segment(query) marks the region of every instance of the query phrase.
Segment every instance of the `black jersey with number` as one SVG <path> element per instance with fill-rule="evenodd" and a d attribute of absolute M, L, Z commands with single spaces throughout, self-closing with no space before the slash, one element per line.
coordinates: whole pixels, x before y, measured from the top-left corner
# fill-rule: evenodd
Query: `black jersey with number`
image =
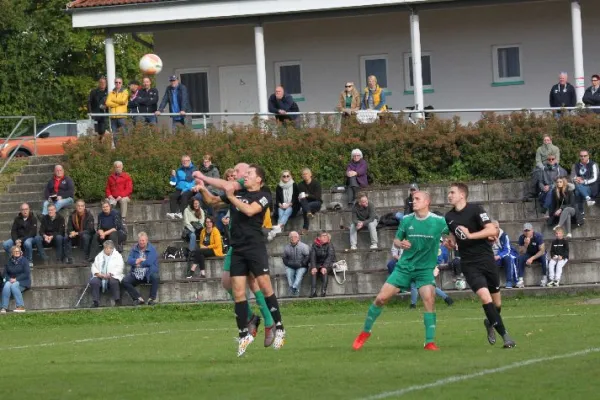
<path fill-rule="evenodd" d="M 492 259 L 494 255 L 491 243 L 486 239 L 480 239 L 472 240 L 466 239 L 465 234 L 457 227 L 462 226 L 467 228 L 471 234 L 483 230 L 486 224 L 491 223 L 491 219 L 483 208 L 479 205 L 467 203 L 466 207 L 459 211 L 454 208 L 445 215 L 446 222 L 450 232 L 456 236 L 458 247 L 461 257 L 461 262 L 466 263 Z"/>
<path fill-rule="evenodd" d="M 233 248 L 239 249 L 244 248 L 251 247 L 257 244 L 263 244 L 267 241 L 262 228 L 264 219 L 265 213 L 271 206 L 272 199 L 270 193 L 261 188 L 260 190 L 251 192 L 246 190 L 242 190 L 235 192 L 236 198 L 246 204 L 258 203 L 262 208 L 260 212 L 250 217 L 240 211 L 235 207 L 230 207 L 230 233 L 231 237 L 230 244 Z M 225 203 L 230 204 L 230 202 L 225 194 L 221 198 Z"/>

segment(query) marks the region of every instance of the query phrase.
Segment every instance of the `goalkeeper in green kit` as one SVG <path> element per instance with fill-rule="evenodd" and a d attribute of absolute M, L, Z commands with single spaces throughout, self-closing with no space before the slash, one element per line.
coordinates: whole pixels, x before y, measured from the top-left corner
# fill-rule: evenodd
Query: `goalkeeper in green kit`
<path fill-rule="evenodd" d="M 425 334 L 425 350 L 439 350 L 435 343 L 436 316 L 435 309 L 435 282 L 434 271 L 436 267 L 440 240 L 441 236 L 449 234 L 445 218 L 430 212 L 430 196 L 428 192 L 418 191 L 413 194 L 413 213 L 404 217 L 397 231 L 394 241 L 394 245 L 404 250 L 393 271 L 382 288 L 368 311 L 363 330 L 354 341 L 353 346 L 354 350 L 360 350 L 370 336 L 373 325 L 381 313 L 384 305 L 401 290 L 410 291 L 411 282 L 415 283 L 423 302 L 425 310 L 424 316 Z"/>

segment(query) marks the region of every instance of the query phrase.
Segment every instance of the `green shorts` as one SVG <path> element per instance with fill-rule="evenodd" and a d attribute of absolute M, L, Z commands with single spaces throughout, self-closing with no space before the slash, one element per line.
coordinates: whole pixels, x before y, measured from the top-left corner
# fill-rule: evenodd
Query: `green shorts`
<path fill-rule="evenodd" d="M 409 291 L 412 282 L 415 282 L 417 289 L 423 286 L 430 285 L 436 286 L 433 269 L 407 271 L 409 270 L 401 269 L 396 267 L 386 281 L 386 283 L 390 284 L 404 291 Z"/>
<path fill-rule="evenodd" d="M 225 272 L 230 272 L 231 262 L 233 248 L 230 246 L 228 250 L 224 261 L 223 270 Z"/>

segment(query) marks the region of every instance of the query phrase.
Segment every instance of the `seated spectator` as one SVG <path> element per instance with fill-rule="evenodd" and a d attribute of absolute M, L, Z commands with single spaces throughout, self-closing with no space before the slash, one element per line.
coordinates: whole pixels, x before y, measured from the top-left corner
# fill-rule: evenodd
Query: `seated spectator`
<path fill-rule="evenodd" d="M 106 240 L 103 244 L 103 251 L 97 255 L 91 267 L 91 271 L 93 276 L 90 281 L 91 292 L 93 301 L 92 308 L 99 308 L 100 294 L 100 289 L 103 293 L 110 289 L 111 296 L 117 306 L 121 306 L 120 284 L 124 277 L 124 263 L 122 255 L 115 249 L 115 244 L 110 240 Z"/>
<path fill-rule="evenodd" d="M 378 242 L 377 229 L 378 218 L 376 214 L 375 207 L 372 203 L 369 202 L 367 195 L 363 193 L 359 195 L 358 202 L 352 207 L 352 223 L 350 226 L 350 238 L 351 250 L 357 250 L 357 232 L 365 227 L 368 227 L 371 241 L 370 249 L 374 250 L 378 248 Z"/>
<path fill-rule="evenodd" d="M 203 161 L 201 167 L 200 165 L 200 170 L 205 176 L 218 179 L 220 178 L 220 173 L 218 167 L 212 163 L 212 155 L 206 153 L 203 157 Z M 222 194 L 217 190 L 208 185 L 209 190 L 218 195 Z"/>
<path fill-rule="evenodd" d="M 518 268 L 518 275 L 517 288 L 524 288 L 524 283 L 523 279 L 525 266 L 529 266 L 538 261 L 541 264 L 543 276 L 539 286 L 546 286 L 547 281 L 546 254 L 544 240 L 542 234 L 534 231 L 531 223 L 524 223 L 524 233 L 519 238 L 518 243 L 519 247 Z"/>
<path fill-rule="evenodd" d="M 506 283 L 505 287 L 508 289 L 512 289 L 514 284 L 518 282 L 517 262 L 518 252 L 512 246 L 509 238 L 506 232 L 503 231 L 500 227 L 498 221 L 495 220 L 491 222 L 499 229 L 499 235 L 492 245 L 496 265 L 503 267 L 506 275 Z"/>
<path fill-rule="evenodd" d="M 30 266 L 28 260 L 24 257 L 20 248 L 16 246 L 12 246 L 10 250 L 11 255 L 4 269 L 3 276 L 2 303 L 0 313 L 6 313 L 8 308 L 11 294 L 15 298 L 16 306 L 14 312 L 19 313 L 26 312 L 23 301 L 22 292 L 30 288 L 31 282 Z"/>
<path fill-rule="evenodd" d="M 311 276 L 311 293 L 309 297 L 313 298 L 317 296 L 317 276 L 321 276 L 322 280 L 321 296 L 325 298 L 328 280 L 328 275 L 333 272 L 333 265 L 336 260 L 335 250 L 331 241 L 331 237 L 329 233 L 322 231 L 312 245 L 310 252 L 310 256 L 309 268 Z"/>
<path fill-rule="evenodd" d="M 293 179 L 289 170 L 282 170 L 280 181 L 278 184 L 275 191 L 276 195 L 275 198 L 277 223 L 271 232 L 279 233 L 283 231 L 285 226 L 289 219 L 294 217 L 298 212 L 300 208 L 299 191 L 298 186 Z"/>
<path fill-rule="evenodd" d="M 598 166 L 595 162 L 590 160 L 590 155 L 588 150 L 580 150 L 579 155 L 579 162 L 573 165 L 571 172 L 571 179 L 575 185 L 576 203 L 577 209 L 583 216 L 584 212 L 583 202 L 586 201 L 589 208 L 595 204 L 594 198 L 598 195 L 599 188 L 598 179 Z"/>
<path fill-rule="evenodd" d="M 56 165 L 54 169 L 54 175 L 47 184 L 44 190 L 44 197 L 46 200 L 43 204 L 42 214 L 47 216 L 48 212 L 47 209 L 49 204 L 55 204 L 57 212 L 63 208 L 73 204 L 74 190 L 74 184 L 71 178 L 67 176 L 65 176 L 63 167 L 60 165 Z"/>
<path fill-rule="evenodd" d="M 158 288 L 160 280 L 158 258 L 156 250 L 148 241 L 148 235 L 144 232 L 138 233 L 138 243 L 132 247 L 128 258 L 127 263 L 131 268 L 130 272 L 123 278 L 122 282 L 125 289 L 133 300 L 133 305 L 135 306 L 146 303 L 135 287 L 143 283 L 151 283 L 150 295 L 147 302 L 149 306 L 156 304 Z"/>
<path fill-rule="evenodd" d="M 403 216 L 409 215 L 409 214 L 413 213 L 413 194 L 418 191 L 419 191 L 419 187 L 416 183 L 412 183 L 409 187 L 409 196 L 405 199 L 404 206 L 404 212 Z"/>
<path fill-rule="evenodd" d="M 367 174 L 368 166 L 366 161 L 364 160 L 363 155 L 360 149 L 354 149 L 351 153 L 351 160 L 346 169 L 346 192 L 349 207 L 353 205 L 356 199 L 356 195 L 360 188 L 364 188 L 368 186 L 368 179 Z"/>
<path fill-rule="evenodd" d="M 102 213 L 99 213 L 96 232 L 93 236 L 90 252 L 90 257 L 89 262 L 93 262 L 99 251 L 99 246 L 107 240 L 111 240 L 117 247 L 119 243 L 119 232 L 123 230 L 120 214 L 114 210 L 112 210 L 109 202 L 105 200 L 101 202 Z"/>
<path fill-rule="evenodd" d="M 302 175 L 303 181 L 298 184 L 298 191 L 300 192 L 298 197 L 303 213 L 303 228 L 301 232 L 302 235 L 307 234 L 309 227 L 309 218 L 313 218 L 316 212 L 320 211 L 322 204 L 322 192 L 320 183 L 315 179 L 313 179 L 311 170 L 307 168 L 303 168 Z"/>
<path fill-rule="evenodd" d="M 566 177 L 559 177 L 556 182 L 556 187 L 552 192 L 552 199 L 551 206 L 549 210 L 549 214 L 548 225 L 556 225 L 554 229 L 562 227 L 568 232 L 567 237 L 571 238 L 571 227 L 572 219 L 575 219 L 578 225 L 584 223 L 581 219 L 580 213 L 577 212 L 575 206 L 575 197 L 572 191 L 568 187 L 568 181 Z"/>
<path fill-rule="evenodd" d="M 36 238 L 36 242 L 38 246 L 47 247 L 54 246 L 55 252 L 56 262 L 63 262 L 63 255 L 65 231 L 65 222 L 64 217 L 57 213 L 56 208 L 54 204 L 50 204 L 48 207 L 48 215 L 42 216 L 40 223 L 39 234 Z M 43 258 L 46 258 L 44 254 Z"/>
<path fill-rule="evenodd" d="M 545 213 L 550 208 L 552 199 L 552 191 L 555 185 L 556 179 L 560 177 L 564 177 L 568 176 L 567 171 L 558 164 L 557 157 L 553 154 L 548 154 L 547 162 L 542 173 L 541 180 L 538 185 L 539 191 L 539 199 L 540 203 Z"/>
<path fill-rule="evenodd" d="M 114 83 L 115 85 L 113 90 L 109 92 L 105 104 L 109 111 L 110 116 L 111 130 L 113 137 L 113 143 L 116 147 L 118 140 L 117 138 L 119 129 L 125 130 L 126 125 L 126 120 L 125 116 L 117 115 L 113 114 L 124 114 L 128 112 L 129 93 L 123 86 L 123 79 L 120 77 L 116 77 Z"/>
<path fill-rule="evenodd" d="M 23 203 L 20 209 L 21 211 L 14 220 L 11 229 L 11 238 L 3 242 L 3 247 L 8 256 L 12 255 L 11 248 L 15 246 L 19 247 L 23 253 L 24 252 L 30 267 L 33 267 L 33 245 L 36 244 L 40 257 L 45 258 L 45 253 L 41 245 L 38 246 L 35 240 L 38 233 L 38 222 L 34 214 L 30 210 L 28 203 Z"/>
<path fill-rule="evenodd" d="M 290 112 L 298 112 L 300 111 L 298 106 L 291 95 L 286 94 L 282 85 L 276 87 L 275 93 L 270 96 L 268 102 L 268 108 L 269 112 L 276 115 L 275 117 L 278 122 L 283 123 L 287 121 L 294 122 L 298 117 L 298 115 L 286 115 Z"/>
<path fill-rule="evenodd" d="M 181 165 L 177 171 L 173 170 L 171 173 L 170 184 L 175 187 L 176 191 L 169 196 L 170 202 L 170 213 L 167 213 L 167 218 L 173 219 L 176 218 L 182 219 L 182 213 L 189 203 L 190 198 L 196 194 L 195 183 L 194 179 L 192 175 L 197 169 L 188 155 L 183 155 L 181 159 Z"/>
<path fill-rule="evenodd" d="M 563 269 L 567 263 L 569 258 L 569 246 L 568 242 L 564 237 L 564 230 L 560 227 L 555 230 L 555 240 L 551 243 L 550 259 L 548 267 L 549 282 L 547 286 L 552 287 L 559 287 Z"/>
<path fill-rule="evenodd" d="M 204 226 L 205 220 L 205 214 L 198 199 L 192 198 L 188 207 L 184 210 L 183 221 L 183 231 L 182 238 L 189 242 L 189 247 L 190 252 L 194 251 L 197 246 L 197 239 L 200 235 L 200 233 Z"/>
<path fill-rule="evenodd" d="M 119 205 L 122 221 L 124 224 L 127 217 L 127 209 L 133 190 L 133 181 L 129 174 L 123 171 L 123 163 L 120 161 L 114 161 L 114 171 L 108 178 L 105 190 L 106 197 L 112 207 Z"/>
<path fill-rule="evenodd" d="M 285 246 L 283 254 L 283 263 L 286 268 L 286 273 L 288 281 L 290 296 L 297 297 L 300 295 L 300 288 L 303 277 L 307 271 L 310 257 L 310 249 L 308 245 L 300 241 L 300 235 L 295 230 L 289 233 L 289 243 Z"/>
<path fill-rule="evenodd" d="M 364 89 L 364 93 L 361 106 L 361 110 L 375 110 L 383 112 L 387 110 L 386 102 L 386 98 L 384 89 L 379 86 L 377 82 L 377 78 L 373 75 L 370 75 L 367 80 L 367 88 Z"/>
<path fill-rule="evenodd" d="M 200 234 L 199 248 L 194 251 L 192 256 L 193 262 L 187 275 L 188 280 L 192 278 L 197 268 L 200 268 L 200 275 L 202 278 L 206 277 L 205 268 L 205 257 L 224 257 L 223 248 L 223 243 L 220 231 L 216 228 L 212 217 L 206 217 L 205 221 L 205 225 Z"/>
<path fill-rule="evenodd" d="M 347 82 L 345 85 L 345 89 L 340 93 L 337 110 L 342 112 L 343 117 L 347 117 L 351 115 L 360 109 L 361 105 L 361 98 L 360 94 L 355 87 L 353 82 Z"/>
<path fill-rule="evenodd" d="M 397 247 L 393 244 L 392 243 L 391 252 L 391 256 L 392 258 L 388 261 L 387 266 L 388 275 L 389 274 L 391 274 L 395 268 L 395 267 L 397 263 L 400 258 L 403 251 L 402 249 Z"/>
<path fill-rule="evenodd" d="M 524 201 L 531 197 L 536 197 L 539 193 L 538 185 L 542 178 L 542 174 L 545 167 L 545 163 L 549 154 L 554 154 L 557 160 L 557 163 L 560 163 L 560 149 L 556 146 L 552 144 L 552 140 L 550 135 L 544 135 L 543 140 L 543 144 L 536 149 L 535 165 L 531 175 L 530 185 L 526 189 L 526 195 Z"/>
<path fill-rule="evenodd" d="M 95 233 L 95 223 L 93 213 L 87 209 L 84 201 L 80 199 L 76 203 L 76 209 L 69 217 L 67 225 L 65 245 L 65 256 L 67 264 L 73 264 L 72 251 L 72 247 L 76 245 L 84 250 L 85 260 L 90 259 L 90 248 L 93 237 Z"/>
<path fill-rule="evenodd" d="M 223 250 L 224 252 L 228 251 L 231 237 L 230 236 L 230 213 L 228 210 L 227 213 L 223 216 L 222 221 L 223 227 L 220 231 L 222 236 L 223 244 Z"/>
<path fill-rule="evenodd" d="M 600 106 L 600 75 L 594 74 L 591 78 L 592 85 L 586 89 L 582 100 L 585 105 L 589 107 L 595 107 Z M 600 113 L 600 109 L 594 109 L 593 112 L 596 113 Z"/>

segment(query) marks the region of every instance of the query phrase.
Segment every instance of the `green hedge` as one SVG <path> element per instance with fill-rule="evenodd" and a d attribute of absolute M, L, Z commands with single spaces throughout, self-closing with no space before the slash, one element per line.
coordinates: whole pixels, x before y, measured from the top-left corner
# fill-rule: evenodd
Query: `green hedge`
<path fill-rule="evenodd" d="M 66 148 L 68 173 L 75 180 L 78 196 L 92 202 L 103 197 L 105 181 L 114 160 L 121 160 L 134 179 L 135 189 L 134 197 L 138 199 L 161 199 L 172 190 L 168 183 L 169 171 L 178 167 L 182 153 L 190 153 L 194 162 L 198 165 L 203 154 L 210 153 L 221 172 L 241 161 L 258 163 L 267 170 L 269 184 L 275 186 L 282 169 L 290 169 L 298 182 L 302 167 L 310 167 L 324 187 L 344 183 L 344 173 L 352 149 L 360 148 L 369 164 L 369 170 L 376 184 L 386 185 L 413 182 L 436 182 L 453 180 L 496 179 L 518 178 L 528 176 L 534 164 L 535 152 L 544 134 L 552 134 L 554 143 L 561 149 L 561 164 L 568 169 L 576 161 L 579 148 L 588 148 L 594 158 L 600 148 L 598 137 L 600 119 L 594 114 L 583 113 L 557 120 L 550 114 L 515 113 L 509 116 L 486 114 L 476 123 L 462 124 L 457 117 L 451 120 L 433 119 L 420 127 L 390 116 L 376 124 L 367 126 L 351 122 L 343 125 L 341 131 L 336 130 L 332 122 L 319 117 L 317 127 L 285 128 L 280 127 L 268 132 L 261 131 L 257 125 L 227 127 L 226 132 L 211 130 L 205 135 L 186 130 L 173 134 L 147 126 L 130 127 L 128 136 L 121 139 L 116 151 L 92 137 L 83 138 Z"/>

